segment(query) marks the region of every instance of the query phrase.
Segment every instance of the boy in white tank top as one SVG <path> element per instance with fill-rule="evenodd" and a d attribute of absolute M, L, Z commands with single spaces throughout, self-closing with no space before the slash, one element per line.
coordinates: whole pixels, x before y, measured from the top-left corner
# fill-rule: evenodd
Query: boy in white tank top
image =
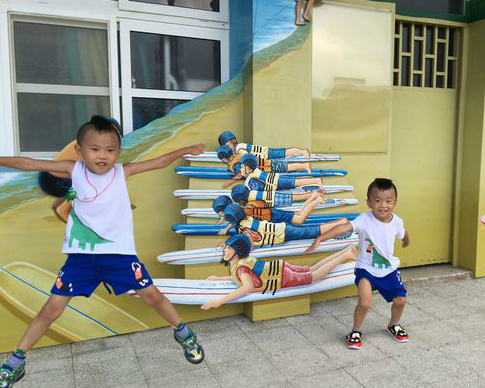
<path fill-rule="evenodd" d="M 170 301 L 155 287 L 147 271 L 136 255 L 131 208 L 125 179 L 134 174 L 165 167 L 186 153 L 201 154 L 206 146 L 199 144 L 177 150 L 154 159 L 121 165 L 116 163 L 121 151 L 121 136 L 117 128 L 105 117 L 95 116 L 79 129 L 77 137 L 77 151 L 84 161 L 51 161 L 17 157 L 0 157 L 0 165 L 27 171 L 49 171 L 67 174 L 72 178 L 72 188 L 69 194 L 72 201 L 72 209 L 68 219 L 62 252 L 68 254 L 66 262 L 59 273 L 48 300 L 26 330 L 13 355 L 0 369 L 0 388 L 9 388 L 25 374 L 25 355 L 46 332 L 51 324 L 60 316 L 73 296 L 90 296 L 102 281 L 110 293 L 109 285 L 117 295 L 133 290 L 151 307 L 173 326 L 175 339 L 182 347 L 188 361 L 195 364 L 204 360 L 204 353 L 193 332 L 182 322 Z"/>

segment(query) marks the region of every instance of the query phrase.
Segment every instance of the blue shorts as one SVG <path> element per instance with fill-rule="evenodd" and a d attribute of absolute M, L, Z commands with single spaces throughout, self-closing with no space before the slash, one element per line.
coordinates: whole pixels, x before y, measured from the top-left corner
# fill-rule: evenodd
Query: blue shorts
<path fill-rule="evenodd" d="M 51 294 L 66 296 L 84 296 L 89 297 L 101 282 L 105 285 L 109 292 L 111 293 L 107 285 L 110 285 L 116 295 L 122 294 L 132 289 L 136 290 L 145 288 L 153 284 L 152 280 L 149 275 L 144 266 L 135 255 L 105 254 L 69 254 L 64 266 L 60 270 L 55 283 L 51 290 Z"/>
<path fill-rule="evenodd" d="M 304 239 L 314 239 L 320 235 L 320 225 L 300 226 L 286 225 L 285 234 L 285 241 L 288 241 Z"/>
<path fill-rule="evenodd" d="M 281 159 L 285 158 L 286 150 L 285 148 L 269 148 L 268 151 L 268 159 Z"/>
<path fill-rule="evenodd" d="M 282 161 L 272 160 L 271 165 L 271 171 L 277 173 L 286 173 L 288 170 L 288 162 L 284 161 Z"/>
<path fill-rule="evenodd" d="M 355 268 L 355 283 L 357 286 L 362 278 L 366 279 L 370 282 L 373 291 L 377 290 L 387 302 L 391 302 L 397 297 L 406 297 L 407 292 L 401 280 L 399 271 L 396 270 L 389 274 L 383 277 L 376 277 L 374 276 L 364 269 L 360 268 Z"/>
<path fill-rule="evenodd" d="M 283 222 L 288 224 L 292 224 L 293 222 L 294 212 L 275 209 L 271 209 L 271 222 L 275 223 L 279 223 Z"/>
<path fill-rule="evenodd" d="M 274 206 L 278 207 L 282 207 L 289 206 L 292 204 L 292 194 L 278 193 L 277 191 L 275 194 L 274 202 Z"/>
<path fill-rule="evenodd" d="M 277 190 L 281 190 L 294 189 L 295 187 L 296 177 L 280 176 L 278 180 L 277 189 Z"/>

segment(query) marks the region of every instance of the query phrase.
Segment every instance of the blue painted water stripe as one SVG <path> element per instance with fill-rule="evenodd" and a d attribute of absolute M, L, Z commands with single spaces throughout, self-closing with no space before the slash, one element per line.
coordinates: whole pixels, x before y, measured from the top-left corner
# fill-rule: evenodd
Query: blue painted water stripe
<path fill-rule="evenodd" d="M 117 332 L 111 329 L 102 323 L 93 318 L 79 310 L 69 305 L 65 306 L 74 311 L 102 327 L 111 333 L 111 334 L 115 335 L 119 334 Z M 1 268 L 2 271 L 13 277 L 17 280 L 21 282 L 39 292 L 48 297 L 51 295 L 49 294 L 48 294 L 42 290 L 31 284 L 20 278 L 4 268 Z"/>

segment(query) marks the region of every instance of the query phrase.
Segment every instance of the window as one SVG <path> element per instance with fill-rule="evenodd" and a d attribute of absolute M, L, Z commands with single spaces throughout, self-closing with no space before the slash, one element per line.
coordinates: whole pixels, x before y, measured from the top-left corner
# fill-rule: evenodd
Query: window
<path fill-rule="evenodd" d="M 395 25 L 394 46 L 394 61 L 393 84 L 399 86 L 442 88 L 456 89 L 457 68 L 458 38 L 459 29 L 452 27 L 418 23 L 401 20 L 397 20 Z"/>
<path fill-rule="evenodd" d="M 94 112 L 110 116 L 108 49 L 106 25 L 86 23 L 80 25 L 68 22 L 51 23 L 47 21 L 32 19 L 12 19 L 15 98 L 17 130 L 17 153 L 22 154 L 33 154 L 49 156 L 58 151 L 75 138 L 78 127 Z"/>
<path fill-rule="evenodd" d="M 180 26 L 157 24 L 145 22 L 123 20 L 120 24 L 120 40 L 121 56 L 125 60 L 121 62 L 123 121 L 125 133 L 141 128 L 155 119 L 165 116 L 176 106 L 193 99 L 212 89 L 228 79 L 228 45 L 227 31 L 216 30 L 185 26 L 182 30 Z"/>

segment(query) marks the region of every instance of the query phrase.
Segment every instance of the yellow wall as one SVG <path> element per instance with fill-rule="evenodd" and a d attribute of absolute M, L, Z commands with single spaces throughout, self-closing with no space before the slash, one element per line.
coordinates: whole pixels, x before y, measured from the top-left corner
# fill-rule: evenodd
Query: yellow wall
<path fill-rule="evenodd" d="M 484 146 L 483 132 L 484 126 L 485 57 L 483 53 L 483 43 L 485 39 L 485 20 L 469 25 L 468 58 L 466 65 L 466 80 L 464 96 L 464 115 L 461 177 L 459 210 L 458 253 L 458 265 L 474 270 L 477 276 L 485 276 L 485 241 L 484 226 L 480 224 L 479 219 L 485 212 L 484 184 L 485 180 L 483 164 Z"/>

